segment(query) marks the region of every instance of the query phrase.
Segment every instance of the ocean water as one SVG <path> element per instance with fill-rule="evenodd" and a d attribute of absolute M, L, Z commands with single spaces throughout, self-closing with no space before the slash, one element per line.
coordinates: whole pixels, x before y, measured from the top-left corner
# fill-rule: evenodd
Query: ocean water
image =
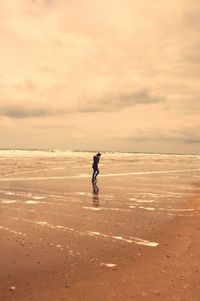
<path fill-rule="evenodd" d="M 20 178 L 20 175 L 26 174 L 23 180 L 40 177 L 42 179 L 48 171 L 49 177 L 86 177 L 91 177 L 92 156 L 95 154 L 91 152 L 50 150 L 0 150 L 0 158 L 4 175 L 4 178 L 0 178 L 5 181 L 5 175 L 16 175 L 13 179 Z M 101 177 L 132 177 L 152 175 L 162 176 L 163 175 L 174 175 L 172 179 L 186 177 L 190 181 L 198 177 L 200 169 L 200 155 L 179 155 L 132 153 L 107 152 L 103 153 L 100 161 Z M 35 177 L 29 175 L 34 172 Z M 12 181 L 12 176 L 8 178 Z M 7 161 L 9 157 L 9 165 Z"/>
<path fill-rule="evenodd" d="M 87 238 L 87 243 L 92 244 L 94 240 L 99 240 L 104 244 L 107 240 L 111 243 L 124 243 L 141 245 L 145 247 L 156 247 L 160 244 L 156 236 L 156 231 L 163 223 L 175 218 L 187 217 L 191 218 L 195 215 L 199 215 L 200 209 L 199 205 L 193 202 L 199 198 L 198 184 L 200 179 L 200 156 L 190 155 L 144 154 L 106 152 L 102 154 L 99 166 L 100 171 L 97 184 L 93 185 L 91 181 L 93 153 L 89 152 L 66 151 L 16 150 L 0 150 L 0 169 L 0 215 L 1 219 L 0 230 L 9 232 L 10 235 L 28 236 L 30 231 L 35 231 L 35 227 L 39 228 L 41 238 L 43 235 L 43 231 L 58 232 L 60 235 L 66 233 L 70 236 L 80 236 L 80 240 Z M 60 249 L 66 249 L 61 239 L 56 242 Z M 76 250 L 76 256 L 84 250 Z M 76 248 L 76 246 L 72 244 L 72 248 Z"/>

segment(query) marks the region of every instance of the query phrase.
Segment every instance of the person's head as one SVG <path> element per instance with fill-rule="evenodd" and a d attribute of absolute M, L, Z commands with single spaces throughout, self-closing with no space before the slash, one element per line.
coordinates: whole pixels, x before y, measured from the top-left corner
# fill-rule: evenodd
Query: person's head
<path fill-rule="evenodd" d="M 101 155 L 101 153 L 97 153 L 96 156 L 100 157 Z"/>

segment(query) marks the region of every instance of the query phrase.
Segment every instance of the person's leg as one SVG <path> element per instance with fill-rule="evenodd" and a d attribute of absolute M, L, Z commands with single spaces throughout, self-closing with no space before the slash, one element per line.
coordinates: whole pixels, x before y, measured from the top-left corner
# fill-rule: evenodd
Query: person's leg
<path fill-rule="evenodd" d="M 95 176 L 96 170 L 94 167 L 93 170 L 92 180 L 95 180 Z"/>
<path fill-rule="evenodd" d="M 95 174 L 94 178 L 96 179 L 98 174 L 99 174 L 99 169 L 97 168 L 95 172 Z"/>

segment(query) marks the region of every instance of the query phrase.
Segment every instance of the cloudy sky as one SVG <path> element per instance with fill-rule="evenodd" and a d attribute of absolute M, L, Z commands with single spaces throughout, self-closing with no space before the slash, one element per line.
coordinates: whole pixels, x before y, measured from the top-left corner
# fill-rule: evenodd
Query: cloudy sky
<path fill-rule="evenodd" d="M 200 153 L 200 86 L 199 82 L 200 72 L 200 0 L 47 0 L 0 0 L 0 127 L 0 148 L 38 148 L 133 151 L 183 153 Z"/>

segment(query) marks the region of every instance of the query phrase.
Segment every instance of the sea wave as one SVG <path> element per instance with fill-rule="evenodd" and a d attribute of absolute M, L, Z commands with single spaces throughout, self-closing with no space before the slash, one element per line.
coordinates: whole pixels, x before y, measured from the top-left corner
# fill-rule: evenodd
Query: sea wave
<path fill-rule="evenodd" d="M 49 149 L 0 149 L 0 157 L 90 157 L 98 151 L 94 151 L 86 150 L 88 151 L 76 150 L 61 150 L 57 149 L 53 150 Z M 102 151 L 102 155 L 105 157 L 109 158 L 116 157 L 129 157 L 133 158 L 134 157 L 137 159 L 141 158 L 144 159 L 163 159 L 172 158 L 176 159 L 177 158 L 200 159 L 200 155 L 194 155 L 172 154 L 151 153 L 127 152 L 116 152 Z"/>

